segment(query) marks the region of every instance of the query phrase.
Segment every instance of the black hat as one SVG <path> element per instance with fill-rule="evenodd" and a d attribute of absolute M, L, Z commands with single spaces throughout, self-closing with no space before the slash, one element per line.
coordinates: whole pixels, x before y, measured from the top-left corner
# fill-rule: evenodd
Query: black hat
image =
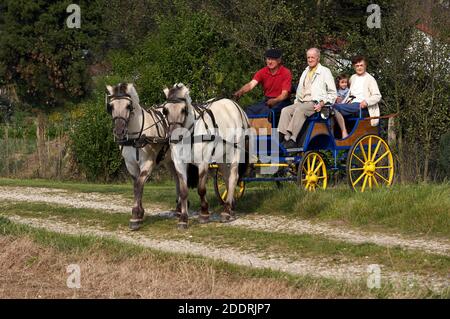
<path fill-rule="evenodd" d="M 265 53 L 265 57 L 268 58 L 274 58 L 276 59 L 281 58 L 282 54 L 282 52 L 281 50 L 272 48 L 273 49 L 268 49 Z"/>

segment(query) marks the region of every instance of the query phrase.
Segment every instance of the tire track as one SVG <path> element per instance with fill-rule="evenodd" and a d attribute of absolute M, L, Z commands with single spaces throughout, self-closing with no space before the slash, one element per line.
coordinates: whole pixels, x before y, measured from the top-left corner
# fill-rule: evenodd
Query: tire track
<path fill-rule="evenodd" d="M 369 265 L 353 263 L 331 263 L 325 258 L 304 258 L 294 261 L 276 257 L 269 257 L 259 254 L 242 252 L 236 249 L 218 247 L 182 240 L 160 240 L 125 231 L 106 231 L 98 227 L 80 226 L 58 221 L 52 221 L 34 218 L 25 218 L 18 216 L 3 216 L 13 222 L 62 234 L 77 235 L 90 235 L 113 239 L 123 242 L 169 253 L 186 254 L 215 259 L 241 266 L 279 271 L 294 275 L 342 280 L 352 282 L 366 280 L 370 274 L 367 270 Z M 382 270 L 382 280 L 400 289 L 408 289 L 422 287 L 438 292 L 448 288 L 448 279 L 439 277 L 417 275 L 412 273 L 404 273 Z"/>
<path fill-rule="evenodd" d="M 357 230 L 346 227 L 332 225 L 328 223 L 313 223 L 306 220 L 286 218 L 277 216 L 249 216 L 241 215 L 239 219 L 226 225 L 230 227 L 238 227 L 256 230 L 294 234 L 302 234 L 319 235 L 334 240 L 338 240 L 356 244 L 370 243 L 385 247 L 398 247 L 423 251 L 427 253 L 450 256 L 450 241 L 443 239 L 425 239 L 411 238 L 398 234 L 386 234 Z M 114 196 L 98 193 L 85 193 L 67 192 L 66 190 L 46 188 L 18 187 L 0 187 L 0 200 L 16 202 L 40 202 L 78 208 L 96 209 L 111 213 L 131 213 L 131 201 L 119 196 Z M 146 206 L 146 215 L 157 215 L 163 217 L 171 218 L 175 215 L 170 211 L 164 211 L 160 206 L 153 204 Z"/>

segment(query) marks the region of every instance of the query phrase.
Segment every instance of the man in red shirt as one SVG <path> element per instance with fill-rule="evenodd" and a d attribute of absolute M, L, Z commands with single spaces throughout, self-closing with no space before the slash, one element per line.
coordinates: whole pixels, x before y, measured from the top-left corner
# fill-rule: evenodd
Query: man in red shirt
<path fill-rule="evenodd" d="M 249 115 L 253 115 L 268 114 L 270 110 L 281 111 L 282 108 L 291 104 L 289 100 L 291 89 L 292 74 L 288 68 L 284 67 L 281 63 L 282 52 L 277 49 L 270 49 L 265 52 L 266 62 L 266 67 L 263 68 L 256 73 L 251 81 L 246 84 L 240 89 L 234 93 L 235 98 L 238 99 L 243 95 L 252 90 L 259 82 L 262 85 L 265 99 L 253 105 L 247 107 L 245 111 Z"/>

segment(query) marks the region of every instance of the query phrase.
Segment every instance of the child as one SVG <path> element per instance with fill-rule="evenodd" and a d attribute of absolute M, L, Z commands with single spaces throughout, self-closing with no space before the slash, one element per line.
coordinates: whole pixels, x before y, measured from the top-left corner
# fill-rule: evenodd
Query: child
<path fill-rule="evenodd" d="M 349 91 L 349 85 L 348 87 L 349 77 L 345 74 L 340 74 L 336 79 L 337 92 L 337 96 L 336 103 L 343 103 Z"/>
<path fill-rule="evenodd" d="M 349 92 L 349 77 L 345 74 L 340 74 L 336 79 L 337 93 L 336 104 L 340 103 L 344 103 L 345 99 L 346 99 Z M 342 135 L 342 139 L 344 139 L 348 137 L 348 133 L 346 129 L 345 122 L 345 121 L 341 113 L 337 111 L 335 111 L 335 117 L 341 129 Z"/>

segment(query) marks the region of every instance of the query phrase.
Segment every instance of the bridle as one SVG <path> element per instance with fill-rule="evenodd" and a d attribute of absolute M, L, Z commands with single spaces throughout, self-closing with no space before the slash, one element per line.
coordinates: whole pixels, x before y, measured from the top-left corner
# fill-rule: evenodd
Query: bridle
<path fill-rule="evenodd" d="M 131 115 L 134 111 L 134 107 L 132 99 L 130 95 L 125 93 L 124 94 L 112 95 L 107 95 L 106 98 L 106 102 L 107 112 L 112 115 L 112 107 L 111 102 L 113 102 L 117 100 L 128 100 L 130 103 L 127 107 L 130 113 L 129 114 L 128 118 L 126 118 L 122 116 L 113 116 L 112 121 L 114 126 L 118 120 L 123 121 L 125 124 L 125 134 L 128 135 L 128 123 Z"/>
<path fill-rule="evenodd" d="M 186 98 L 173 98 L 165 101 L 161 106 L 163 109 L 163 114 L 167 116 L 165 109 L 166 110 L 165 108 L 164 108 L 166 104 L 170 103 L 174 104 L 183 103 L 187 108 L 188 102 Z M 186 116 L 185 119 L 183 122 L 168 122 L 169 128 L 173 125 L 181 125 L 183 128 L 186 120 Z"/>
<path fill-rule="evenodd" d="M 157 127 L 158 131 L 158 140 L 165 139 L 165 137 L 160 135 L 158 124 L 163 124 L 163 130 L 166 130 L 165 126 L 165 117 L 160 117 L 159 119 L 155 119 L 155 115 L 154 111 L 147 111 L 153 119 L 154 123 L 145 128 L 144 127 L 145 119 L 145 115 L 144 108 L 141 108 L 142 117 L 142 121 L 140 130 L 135 132 L 128 132 L 128 126 L 129 120 L 131 116 L 135 109 L 130 94 L 121 94 L 119 95 L 107 95 L 107 99 L 106 104 L 108 113 L 112 114 L 112 109 L 111 102 L 124 99 L 130 101 L 130 103 L 127 107 L 130 112 L 129 118 L 125 118 L 121 116 L 116 116 L 112 118 L 113 126 L 115 126 L 115 124 L 119 119 L 125 123 L 125 130 L 124 135 L 126 135 L 126 139 L 119 141 L 115 141 L 120 145 L 127 146 L 131 145 L 136 147 L 137 141 L 140 145 L 144 145 L 140 140 L 143 135 L 143 132 L 155 126 Z M 134 138 L 129 138 L 129 135 L 139 135 Z M 164 132 L 164 136 L 168 133 Z M 149 137 L 144 137 L 147 139 Z"/>
<path fill-rule="evenodd" d="M 186 108 L 182 111 L 185 112 L 185 117 L 183 122 L 173 121 L 171 122 L 167 121 L 169 130 L 170 133 L 170 127 L 173 126 L 178 125 L 182 127 L 185 127 L 185 125 L 188 113 L 187 110 L 188 105 L 190 104 L 186 98 L 173 98 L 166 100 L 160 107 L 164 108 L 163 109 L 163 113 L 167 118 L 167 112 L 165 106 L 166 104 L 170 103 L 174 104 L 183 103 L 185 107 Z M 185 136 L 181 135 L 176 139 L 172 139 L 171 135 L 169 138 L 169 142 L 172 144 L 176 144 L 183 140 Z M 187 130 L 190 132 L 190 135 L 193 135 L 193 128 L 195 124 L 195 119 L 194 121 Z M 195 118 L 195 114 L 194 112 L 194 116 Z"/>

